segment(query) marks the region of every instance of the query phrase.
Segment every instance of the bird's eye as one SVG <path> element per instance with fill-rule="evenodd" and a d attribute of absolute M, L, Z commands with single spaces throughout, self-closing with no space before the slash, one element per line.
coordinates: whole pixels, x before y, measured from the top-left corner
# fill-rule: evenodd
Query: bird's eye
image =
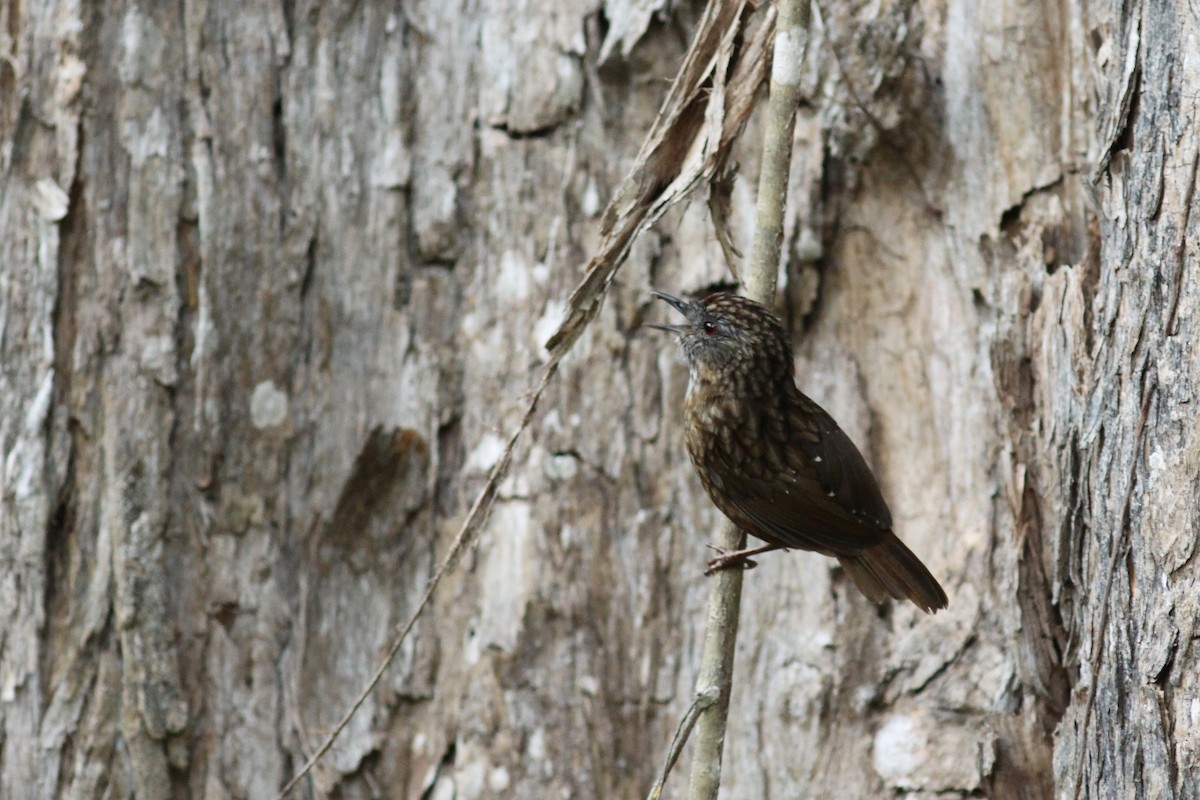
<path fill-rule="evenodd" d="M 703 330 L 706 335 L 713 335 L 717 333 L 717 325 L 714 321 L 710 320 L 706 320 L 703 324 Z"/>

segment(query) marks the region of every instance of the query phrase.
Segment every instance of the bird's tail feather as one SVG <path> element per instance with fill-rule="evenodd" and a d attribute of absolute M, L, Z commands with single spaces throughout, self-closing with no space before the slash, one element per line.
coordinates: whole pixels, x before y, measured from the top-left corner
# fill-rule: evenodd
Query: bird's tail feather
<path fill-rule="evenodd" d="M 934 612 L 948 606 L 948 598 L 940 585 L 924 565 L 892 532 L 888 531 L 879 543 L 853 556 L 839 556 L 839 562 L 861 591 L 875 603 L 882 603 L 889 597 L 909 600 L 926 612 Z"/>

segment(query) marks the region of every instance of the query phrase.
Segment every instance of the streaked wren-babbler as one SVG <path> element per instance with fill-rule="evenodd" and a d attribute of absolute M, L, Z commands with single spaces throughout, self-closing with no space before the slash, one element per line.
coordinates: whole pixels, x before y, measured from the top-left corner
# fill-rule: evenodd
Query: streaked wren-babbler
<path fill-rule="evenodd" d="M 834 557 L 866 597 L 879 604 L 890 598 L 910 600 L 927 613 L 947 607 L 948 598 L 936 579 L 892 531 L 892 518 L 876 479 L 859 450 L 828 413 L 796 388 L 791 346 L 780 320 L 764 306 L 732 293 L 720 292 L 692 302 L 654 291 L 687 319 L 680 325 L 649 325 L 678 334 L 690 375 L 685 406 L 685 438 L 688 452 L 704 487 L 714 504 L 741 529 L 766 542 L 767 546 L 721 554 L 710 562 L 708 571 L 747 564 L 749 556 L 777 549 L 802 549 Z"/>

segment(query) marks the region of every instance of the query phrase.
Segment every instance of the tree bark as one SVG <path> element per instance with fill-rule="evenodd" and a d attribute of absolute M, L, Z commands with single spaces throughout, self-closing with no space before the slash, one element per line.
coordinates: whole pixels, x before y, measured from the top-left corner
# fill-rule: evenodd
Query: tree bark
<path fill-rule="evenodd" d="M 354 700 L 415 603 L 524 408 L 550 334 L 596 240 L 601 209 L 629 169 L 685 48 L 700 5 L 612 2 L 114 3 L 53 0 L 0 7 L 0 798 L 272 798 Z M 872 607 L 830 560 L 806 553 L 772 554 L 746 577 L 721 797 L 1200 797 L 1198 488 L 1200 429 L 1196 421 L 1200 137 L 1200 13 L 1193 4 L 1103 2 L 830 3 L 816 7 L 804 70 L 780 298 L 795 338 L 800 386 L 830 410 L 875 465 L 902 537 L 947 587 L 950 609 L 930 618 L 907 606 Z M 392 669 L 296 796 L 440 798 L 644 796 L 695 683 L 708 587 L 701 573 L 719 518 L 686 462 L 680 417 L 687 375 L 671 344 L 638 328 L 656 313 L 647 290 L 698 291 L 729 278 L 705 205 L 672 210 L 634 247 L 601 312 L 560 367 L 475 548 L 446 580 Z M 730 218 L 741 252 L 749 252 L 760 120 L 741 141 Z M 687 782 L 675 775 L 664 796 L 681 798 Z"/>

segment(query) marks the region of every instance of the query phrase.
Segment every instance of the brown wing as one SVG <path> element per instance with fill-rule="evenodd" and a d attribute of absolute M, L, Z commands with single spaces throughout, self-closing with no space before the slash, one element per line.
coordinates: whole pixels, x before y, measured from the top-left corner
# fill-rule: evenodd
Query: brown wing
<path fill-rule="evenodd" d="M 769 415 L 762 421 L 761 439 L 768 455 L 738 469 L 722 470 L 725 485 L 722 492 L 710 492 L 720 509 L 748 532 L 775 545 L 836 555 L 854 555 L 880 542 L 893 521 L 873 474 L 854 444 L 825 411 L 797 391 L 778 415 Z M 777 442 L 783 445 L 774 450 L 770 449 Z"/>

